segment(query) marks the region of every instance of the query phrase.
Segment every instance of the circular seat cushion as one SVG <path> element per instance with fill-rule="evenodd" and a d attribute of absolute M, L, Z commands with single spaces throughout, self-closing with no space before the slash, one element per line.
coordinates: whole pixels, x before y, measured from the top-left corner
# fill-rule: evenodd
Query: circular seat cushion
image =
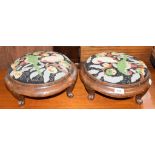
<path fill-rule="evenodd" d="M 89 74 L 93 76 L 95 78 L 101 81 L 110 83 L 115 84 L 131 84 L 139 82 L 147 76 L 148 72 L 147 66 L 145 65 L 143 61 L 141 61 L 134 57 L 126 54 L 125 53 L 109 52 L 102 52 L 104 53 L 95 54 L 88 58 L 85 64 L 85 67 L 88 73 Z"/>
<path fill-rule="evenodd" d="M 10 66 L 9 71 L 10 76 L 14 79 L 21 82 L 26 83 L 37 84 L 41 84 L 50 82 L 54 82 L 66 76 L 71 70 L 71 62 L 69 58 L 62 54 L 56 52 L 50 51 L 35 51 L 37 52 L 29 53 L 27 54 L 22 57 L 19 58 Z"/>

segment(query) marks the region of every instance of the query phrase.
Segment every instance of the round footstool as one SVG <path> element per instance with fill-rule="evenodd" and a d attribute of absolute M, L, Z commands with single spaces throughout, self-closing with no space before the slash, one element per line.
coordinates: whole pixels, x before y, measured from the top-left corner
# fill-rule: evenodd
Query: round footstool
<path fill-rule="evenodd" d="M 37 98 L 46 97 L 54 95 L 66 90 L 68 97 L 73 97 L 73 95 L 72 91 L 76 82 L 77 76 L 77 69 L 74 63 L 72 63 L 70 59 L 64 55 L 56 52 L 50 51 L 35 51 L 37 52 L 29 53 L 27 54 L 22 57 L 18 58 L 13 64 L 12 63 L 5 78 L 5 82 L 7 87 L 18 100 L 20 105 L 24 105 L 24 98 L 25 96 Z"/>
<path fill-rule="evenodd" d="M 87 61 L 81 64 L 80 75 L 80 77 L 88 93 L 88 99 L 89 99 L 93 100 L 95 96 L 95 91 L 99 92 L 107 96 L 115 98 L 125 98 L 134 97 L 136 98 L 136 102 L 139 104 L 143 103 L 142 98 L 143 96 L 147 91 L 150 87 L 151 84 L 150 73 L 147 67 L 143 62 L 132 56 L 123 53 L 111 52 L 105 52 L 93 55 L 87 59 Z"/>

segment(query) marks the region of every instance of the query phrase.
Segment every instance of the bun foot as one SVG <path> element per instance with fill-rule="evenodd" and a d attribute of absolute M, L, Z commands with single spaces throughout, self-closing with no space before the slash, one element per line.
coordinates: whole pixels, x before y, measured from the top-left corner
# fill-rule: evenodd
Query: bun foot
<path fill-rule="evenodd" d="M 89 94 L 88 97 L 89 100 L 94 100 L 95 96 L 95 93 L 91 94 Z"/>
<path fill-rule="evenodd" d="M 140 105 L 143 104 L 143 100 L 142 99 L 143 95 L 137 95 L 136 98 L 136 103 Z"/>
<path fill-rule="evenodd" d="M 70 98 L 74 97 L 74 94 L 71 92 L 67 92 L 67 96 Z"/>
<path fill-rule="evenodd" d="M 88 93 L 88 99 L 90 100 L 94 100 L 95 96 L 95 90 L 91 89 L 89 86 L 85 86 L 86 89 Z"/>
<path fill-rule="evenodd" d="M 18 104 L 19 106 L 23 106 L 25 103 L 25 97 L 22 95 L 18 94 L 14 92 L 12 92 L 14 97 L 18 100 Z"/>
<path fill-rule="evenodd" d="M 21 107 L 22 106 L 25 104 L 25 100 L 24 96 L 20 96 L 19 94 L 18 99 L 18 103 Z"/>
<path fill-rule="evenodd" d="M 25 101 L 23 100 L 19 100 L 18 103 L 20 106 L 24 105 L 25 103 Z"/>

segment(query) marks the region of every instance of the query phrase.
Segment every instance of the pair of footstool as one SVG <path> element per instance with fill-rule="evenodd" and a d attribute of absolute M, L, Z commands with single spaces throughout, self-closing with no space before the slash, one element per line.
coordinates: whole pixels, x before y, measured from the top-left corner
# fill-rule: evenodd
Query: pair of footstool
<path fill-rule="evenodd" d="M 51 51 L 37 51 L 35 52 L 29 53 L 19 58 L 11 65 L 5 78 L 6 85 L 13 95 L 17 98 L 20 105 L 24 105 L 24 99 L 26 96 L 30 97 L 39 98 L 51 96 L 59 93 L 66 90 L 68 97 L 74 97 L 72 92 L 76 82 L 78 74 L 77 68 L 73 62 L 67 57 L 63 54 Z M 123 53 L 111 52 L 101 52 L 103 53 L 95 54 L 88 58 L 86 62 L 81 63 L 80 72 L 80 77 L 85 87 L 88 92 L 88 99 L 93 100 L 95 96 L 96 91 L 108 96 L 116 98 L 122 98 L 135 97 L 138 104 L 141 104 L 143 95 L 145 94 L 150 87 L 151 83 L 150 73 L 147 67 L 143 62 L 132 56 Z"/>

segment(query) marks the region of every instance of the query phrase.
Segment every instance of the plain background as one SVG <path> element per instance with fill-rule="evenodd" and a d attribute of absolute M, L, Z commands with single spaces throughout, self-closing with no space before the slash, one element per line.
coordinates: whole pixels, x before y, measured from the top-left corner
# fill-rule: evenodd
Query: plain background
<path fill-rule="evenodd" d="M 86 0 L 37 0 L 6 0 L 0 2 L 0 46 L 19 45 L 24 46 L 65 46 L 80 46 L 84 45 L 91 46 L 95 45 L 99 46 L 128 46 L 140 45 L 145 46 L 149 45 L 151 46 L 155 45 L 155 23 L 154 17 L 155 13 L 154 0 L 149 0 L 145 1 L 139 0 Z M 0 110 L 0 154 L 4 155 L 8 155 L 12 154 L 19 155 L 35 154 L 40 155 L 55 155 L 62 154 L 73 155 L 87 154 L 91 155 L 116 154 L 123 155 L 140 154 L 155 155 L 154 145 L 155 135 L 155 127 L 154 122 L 155 114 L 155 110 L 66 110 L 50 110 Z"/>

